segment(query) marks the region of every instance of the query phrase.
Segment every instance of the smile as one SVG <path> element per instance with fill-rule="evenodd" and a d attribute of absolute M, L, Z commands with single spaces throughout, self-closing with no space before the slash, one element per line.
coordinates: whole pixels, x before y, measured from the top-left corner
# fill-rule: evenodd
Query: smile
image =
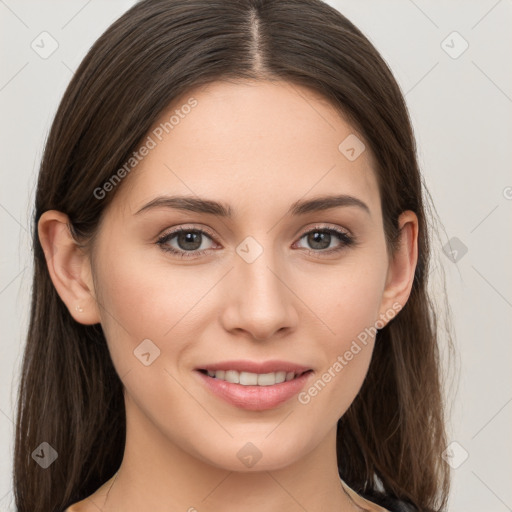
<path fill-rule="evenodd" d="M 213 396 L 234 407 L 251 411 L 261 411 L 273 409 L 288 402 L 306 386 L 314 374 L 313 370 L 303 366 L 281 361 L 273 361 L 262 363 L 258 363 L 250 361 L 227 361 L 197 368 L 193 373 L 197 376 L 204 387 Z"/>
<path fill-rule="evenodd" d="M 307 372 L 291 372 L 281 371 L 266 373 L 256 373 L 233 370 L 199 370 L 203 373 L 206 374 L 210 377 L 234 384 L 239 384 L 245 386 L 271 386 L 292 380 Z"/>

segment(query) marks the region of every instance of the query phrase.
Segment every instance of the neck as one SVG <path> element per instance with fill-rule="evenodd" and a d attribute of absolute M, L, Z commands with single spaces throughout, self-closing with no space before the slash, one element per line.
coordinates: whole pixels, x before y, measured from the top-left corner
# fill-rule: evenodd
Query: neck
<path fill-rule="evenodd" d="M 104 512 L 119 510 L 130 512 L 145 510 L 162 510 L 162 503 L 168 509 L 192 512 L 238 512 L 241 508 L 246 512 L 268 512 L 299 511 L 318 512 L 322 511 L 353 512 L 360 509 L 343 488 L 338 473 L 336 457 L 336 425 L 321 443 L 302 458 L 282 467 L 264 468 L 263 459 L 254 466 L 261 466 L 260 470 L 236 471 L 219 467 L 192 454 L 173 443 L 141 412 L 133 402 L 126 399 L 127 421 L 126 444 L 122 463 L 117 473 L 90 497 L 92 502 Z"/>

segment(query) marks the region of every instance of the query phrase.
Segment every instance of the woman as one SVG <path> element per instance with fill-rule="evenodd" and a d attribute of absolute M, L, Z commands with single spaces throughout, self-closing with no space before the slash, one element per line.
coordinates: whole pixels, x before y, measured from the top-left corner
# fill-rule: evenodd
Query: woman
<path fill-rule="evenodd" d="M 31 318 L 20 387 L 15 450 L 15 493 L 18 512 L 146 510 L 306 510 L 445 511 L 449 487 L 448 467 L 441 458 L 446 442 L 435 315 L 427 291 L 430 243 L 413 133 L 403 97 L 387 65 L 363 34 L 336 10 L 317 0 L 270 1 L 266 0 L 141 0 L 96 41 L 76 72 L 62 100 L 49 135 L 39 175 L 34 222 L 35 269 Z"/>

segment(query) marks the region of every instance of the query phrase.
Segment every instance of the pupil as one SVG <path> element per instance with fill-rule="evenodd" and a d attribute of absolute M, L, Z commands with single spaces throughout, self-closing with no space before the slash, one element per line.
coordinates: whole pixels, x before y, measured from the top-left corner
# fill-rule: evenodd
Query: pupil
<path fill-rule="evenodd" d="M 200 233 L 189 232 L 184 233 L 180 233 L 178 237 L 178 244 L 181 249 L 195 250 L 199 248 L 201 244 L 199 238 Z"/>
<path fill-rule="evenodd" d="M 330 233 L 315 232 L 311 234 L 310 233 L 309 242 L 313 248 L 318 249 L 324 249 L 330 246 Z"/>

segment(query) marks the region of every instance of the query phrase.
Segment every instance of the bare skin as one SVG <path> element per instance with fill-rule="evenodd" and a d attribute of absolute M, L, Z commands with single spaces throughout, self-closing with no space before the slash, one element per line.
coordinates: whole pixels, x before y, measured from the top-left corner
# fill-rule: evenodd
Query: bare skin
<path fill-rule="evenodd" d="M 85 324 L 102 323 L 114 365 L 123 383 L 127 418 L 127 436 L 123 461 L 117 475 L 85 500 L 68 509 L 73 512 L 192 511 L 343 511 L 364 510 L 344 492 L 336 469 L 336 423 L 354 400 L 367 374 L 375 339 L 372 335 L 339 372 L 332 365 L 351 348 L 358 335 L 374 325 L 381 329 L 408 300 L 417 261 L 417 217 L 412 211 L 400 215 L 401 246 L 392 259 L 386 249 L 378 188 L 369 146 L 352 162 L 337 147 L 349 134 L 358 134 L 322 97 L 307 89 L 284 82 L 218 82 L 178 98 L 156 124 L 169 119 L 170 113 L 193 97 L 198 103 L 144 158 L 120 185 L 103 219 L 91 255 L 78 247 L 67 228 L 67 215 L 53 210 L 42 215 L 38 229 L 54 285 L 76 321 Z M 277 407 L 255 412 L 230 404 L 207 389 L 196 369 L 207 364 L 234 359 L 290 361 L 312 369 L 304 392 L 331 370 L 331 378 L 319 392 L 293 397 Z M 155 197 L 167 195 L 199 196 L 227 204 L 233 211 L 232 219 L 161 206 L 136 213 Z M 353 196 L 368 206 L 368 210 L 352 204 L 295 216 L 286 212 L 295 201 L 342 194 Z M 176 237 L 158 245 L 158 237 L 179 227 L 207 231 L 199 236 L 200 248 L 193 251 Z M 159 349 L 161 354 L 146 367 L 133 352 L 147 338 Z M 324 233 L 329 227 L 351 235 L 358 243 L 348 246 L 332 232 L 322 247 L 308 231 Z M 249 252 L 261 247 L 261 254 L 250 263 L 236 250 L 247 237 L 252 237 Z M 249 442 L 261 458 L 250 468 L 237 454 Z M 164 250 L 163 246 L 193 255 L 186 259 Z"/>

